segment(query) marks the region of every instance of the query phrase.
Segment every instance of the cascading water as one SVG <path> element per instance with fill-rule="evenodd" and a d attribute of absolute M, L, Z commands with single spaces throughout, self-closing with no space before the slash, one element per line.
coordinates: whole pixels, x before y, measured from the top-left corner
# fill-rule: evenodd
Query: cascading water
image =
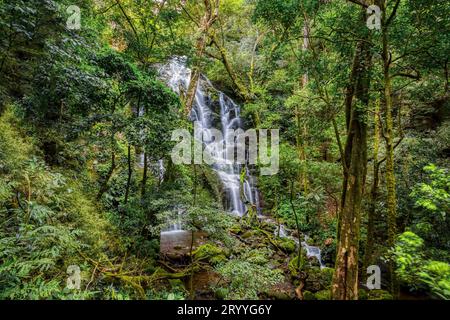
<path fill-rule="evenodd" d="M 176 215 L 175 215 L 169 219 L 168 219 L 166 227 L 163 229 L 162 233 L 168 233 L 179 232 L 183 230 L 182 227 L 183 216 L 184 212 L 183 212 L 182 208 L 177 207 L 176 210 Z"/>
<path fill-rule="evenodd" d="M 321 269 L 325 267 L 324 263 L 322 262 L 321 255 L 321 250 L 319 247 L 315 246 L 311 246 L 307 244 L 307 237 L 305 234 L 305 241 L 302 241 L 301 243 L 302 247 L 306 250 L 306 253 L 308 258 L 314 257 L 318 260 Z"/>
<path fill-rule="evenodd" d="M 284 225 L 277 225 L 277 226 L 274 232 L 275 236 L 279 236 L 281 238 L 287 238 L 291 239 L 295 242 L 297 246 L 301 245 L 306 251 L 306 254 L 308 258 L 316 258 L 320 265 L 321 269 L 325 267 L 325 265 L 322 260 L 321 255 L 321 250 L 319 247 L 315 246 L 311 246 L 306 243 L 309 239 L 309 238 L 306 234 L 304 237 L 304 241 L 299 242 L 298 238 L 291 236 L 289 231 L 286 229 Z"/>
<path fill-rule="evenodd" d="M 213 170 L 217 173 L 223 185 L 226 196 L 226 201 L 225 206 L 227 210 L 239 216 L 243 216 L 246 212 L 245 201 L 256 208 L 257 212 L 260 212 L 260 204 L 258 191 L 255 186 L 255 179 L 251 175 L 247 167 L 244 181 L 242 185 L 240 178 L 243 166 L 232 161 L 227 160 L 226 154 L 228 137 L 234 133 L 234 130 L 243 129 L 239 106 L 234 103 L 233 100 L 223 93 L 215 89 L 211 83 L 206 77 L 202 75 L 199 80 L 195 95 L 194 103 L 190 117 L 192 121 L 196 122 L 203 136 L 203 144 L 206 149 L 210 150 L 215 162 L 212 166 Z M 191 74 L 191 70 L 186 67 L 186 58 L 182 57 L 178 57 L 172 59 L 169 63 L 161 67 L 159 72 L 161 77 L 173 91 L 179 94 L 186 92 L 189 85 Z M 214 129 L 220 130 L 224 139 L 220 141 L 214 141 L 212 131 Z M 224 148 L 218 148 L 218 146 L 224 146 Z"/>

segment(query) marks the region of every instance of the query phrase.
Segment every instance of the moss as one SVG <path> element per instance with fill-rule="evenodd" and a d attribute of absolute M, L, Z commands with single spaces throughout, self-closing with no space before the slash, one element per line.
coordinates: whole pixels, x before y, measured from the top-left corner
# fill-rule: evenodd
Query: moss
<path fill-rule="evenodd" d="M 316 300 L 315 294 L 310 291 L 307 290 L 303 292 L 303 299 L 306 300 Z"/>
<path fill-rule="evenodd" d="M 370 290 L 367 295 L 367 299 L 370 300 L 393 300 L 393 296 L 388 292 L 384 290 Z"/>
<path fill-rule="evenodd" d="M 276 241 L 277 246 L 282 250 L 287 253 L 291 253 L 295 252 L 296 248 L 296 244 L 293 240 L 285 238 L 283 238 Z"/>
<path fill-rule="evenodd" d="M 289 292 L 283 290 L 275 289 L 271 289 L 273 290 L 269 290 L 266 294 L 269 299 L 280 300 L 292 300 L 292 298 L 289 293 Z"/>
<path fill-rule="evenodd" d="M 247 252 L 242 255 L 241 258 L 242 259 L 249 262 L 253 264 L 262 265 L 266 265 L 269 263 L 269 259 L 270 251 L 265 250 L 261 249 L 255 249 Z"/>
<path fill-rule="evenodd" d="M 170 285 L 173 290 L 178 289 L 184 289 L 184 285 L 182 281 L 179 279 L 170 279 L 168 280 Z"/>
<path fill-rule="evenodd" d="M 303 270 L 305 266 L 305 261 L 307 261 L 306 254 L 305 256 L 303 250 L 302 253 L 302 257 L 300 260 L 300 265 L 298 269 L 298 256 L 295 256 L 289 261 L 288 268 L 291 273 L 292 276 L 297 276 L 300 267 L 300 270 Z"/>
<path fill-rule="evenodd" d="M 248 230 L 250 231 L 246 231 L 241 237 L 244 239 L 247 239 L 252 237 L 256 235 L 256 232 L 253 230 Z"/>
<path fill-rule="evenodd" d="M 222 300 L 226 299 L 229 293 L 229 290 L 226 288 L 217 288 L 214 293 L 217 300 Z"/>
<path fill-rule="evenodd" d="M 358 292 L 358 299 L 361 300 L 367 300 L 368 298 L 368 294 L 367 290 L 363 289 L 359 289 Z"/>
<path fill-rule="evenodd" d="M 244 231 L 242 231 L 242 227 L 239 224 L 235 224 L 228 230 L 231 232 L 235 234 L 240 234 Z"/>
<path fill-rule="evenodd" d="M 193 253 L 194 257 L 195 260 L 202 261 L 207 261 L 211 263 L 212 264 L 218 264 L 227 260 L 226 254 L 224 250 L 210 243 L 199 246 Z"/>
<path fill-rule="evenodd" d="M 315 293 L 315 298 L 318 300 L 331 300 L 331 294 L 330 290 L 322 290 Z"/>
<path fill-rule="evenodd" d="M 308 277 L 305 283 L 305 290 L 309 290 L 313 292 L 328 289 L 330 288 L 334 271 L 334 269 L 330 268 L 324 268 L 322 269 L 313 267 L 315 268 L 310 268 L 306 270 Z"/>

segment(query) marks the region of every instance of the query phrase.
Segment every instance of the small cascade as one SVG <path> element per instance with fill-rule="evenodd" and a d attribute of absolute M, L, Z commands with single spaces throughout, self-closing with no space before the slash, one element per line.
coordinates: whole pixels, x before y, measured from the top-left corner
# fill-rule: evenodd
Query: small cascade
<path fill-rule="evenodd" d="M 164 177 L 166 170 L 164 166 L 164 160 L 161 159 L 155 163 L 150 164 L 149 166 L 153 175 L 156 177 L 158 177 L 160 185 L 164 180 Z"/>
<path fill-rule="evenodd" d="M 183 216 L 184 212 L 182 208 L 176 208 L 176 214 L 173 216 L 168 218 L 167 225 L 167 227 L 163 229 L 161 233 L 164 234 L 180 232 L 183 232 Z"/>
<path fill-rule="evenodd" d="M 277 224 L 275 231 L 274 230 L 274 235 L 281 238 L 287 238 L 288 236 L 288 234 L 284 226 L 285 225 L 280 224 L 278 226 Z"/>
<path fill-rule="evenodd" d="M 139 168 L 143 169 L 145 165 L 145 161 L 144 154 L 142 151 L 139 155 L 138 153 L 137 160 Z"/>
<path fill-rule="evenodd" d="M 306 235 L 304 237 L 304 241 L 301 241 L 300 244 L 306 251 L 306 254 L 308 258 L 316 258 L 320 265 L 321 269 L 326 267 L 321 258 L 321 250 L 319 247 L 315 246 L 311 246 L 307 244 L 307 242 L 310 238 Z M 284 225 L 280 224 L 281 225 L 277 225 L 275 231 L 274 230 L 274 235 L 281 238 L 287 238 L 291 239 L 295 242 L 298 247 L 299 243 L 299 242 L 298 238 L 292 236 L 289 231 L 288 231 Z M 263 219 L 266 221 L 273 222 L 275 225 L 275 222 L 269 219 Z"/>
<path fill-rule="evenodd" d="M 319 247 L 315 246 L 309 246 L 306 242 L 306 237 L 308 236 L 305 236 L 305 241 L 302 241 L 301 243 L 302 247 L 306 250 L 306 253 L 308 258 L 314 257 L 318 260 L 321 269 L 325 267 L 324 263 L 322 262 L 321 255 L 321 250 Z"/>
<path fill-rule="evenodd" d="M 162 183 L 164 180 L 165 171 L 166 171 L 164 166 L 164 162 L 162 159 L 158 161 L 158 174 L 160 183 Z"/>

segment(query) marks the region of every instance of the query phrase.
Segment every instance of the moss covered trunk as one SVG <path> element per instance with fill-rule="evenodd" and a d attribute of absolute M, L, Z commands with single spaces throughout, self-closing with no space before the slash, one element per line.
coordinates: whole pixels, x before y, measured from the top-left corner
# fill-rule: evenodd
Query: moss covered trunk
<path fill-rule="evenodd" d="M 367 128 L 366 119 L 369 100 L 368 95 L 370 83 L 371 55 L 366 39 L 361 39 L 356 47 L 346 99 L 346 112 L 348 128 L 344 159 L 342 159 L 344 167 L 344 180 L 342 194 L 342 208 L 339 216 L 338 231 L 338 245 L 335 271 L 332 286 L 332 298 L 339 300 L 354 300 L 358 298 L 358 258 L 361 214 L 361 203 L 363 195 L 367 168 Z M 365 12 L 362 16 L 365 22 Z"/>
<path fill-rule="evenodd" d="M 378 197 L 379 177 L 379 170 L 380 164 L 378 160 L 379 149 L 380 141 L 380 134 L 379 111 L 380 113 L 379 101 L 376 101 L 374 113 L 374 133 L 373 137 L 374 141 L 373 148 L 373 178 L 370 196 L 370 202 L 368 212 L 367 234 L 365 251 L 364 264 L 363 271 L 372 263 L 372 258 L 374 245 L 376 213 L 376 202 Z"/>

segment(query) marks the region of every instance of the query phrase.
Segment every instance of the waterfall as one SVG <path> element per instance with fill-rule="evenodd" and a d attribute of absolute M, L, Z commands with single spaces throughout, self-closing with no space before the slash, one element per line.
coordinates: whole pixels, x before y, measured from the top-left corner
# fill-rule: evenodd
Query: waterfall
<path fill-rule="evenodd" d="M 205 148 L 212 151 L 215 162 L 211 167 L 217 174 L 224 188 L 226 201 L 225 206 L 226 210 L 238 216 L 243 216 L 246 212 L 245 202 L 255 207 L 258 213 L 260 213 L 260 203 L 258 191 L 255 185 L 255 179 L 251 175 L 246 165 L 239 165 L 226 159 L 226 152 L 214 152 L 214 150 L 227 150 L 228 147 L 227 142 L 232 130 L 243 129 L 242 120 L 240 117 L 240 108 L 234 101 L 222 92 L 218 91 L 205 76 L 201 75 L 195 94 L 194 104 L 191 112 L 190 119 L 198 124 L 200 130 L 203 135 L 203 143 Z M 160 67 L 159 74 L 169 87 L 178 94 L 182 94 L 186 92 L 189 85 L 191 75 L 191 71 L 186 65 L 186 57 L 175 57 L 166 64 Z M 213 141 L 211 129 L 216 129 L 221 131 L 223 138 L 221 141 Z M 242 185 L 240 178 L 243 167 L 246 166 L 246 175 Z M 226 148 L 216 148 L 220 145 Z"/>

